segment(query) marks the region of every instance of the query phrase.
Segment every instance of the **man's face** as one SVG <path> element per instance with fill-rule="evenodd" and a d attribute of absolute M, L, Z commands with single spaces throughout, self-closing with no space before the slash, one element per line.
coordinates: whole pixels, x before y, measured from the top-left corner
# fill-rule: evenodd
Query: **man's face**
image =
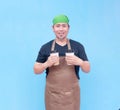
<path fill-rule="evenodd" d="M 58 23 L 53 26 L 53 30 L 57 38 L 57 39 L 62 40 L 66 38 L 69 30 L 69 25 L 66 23 Z"/>

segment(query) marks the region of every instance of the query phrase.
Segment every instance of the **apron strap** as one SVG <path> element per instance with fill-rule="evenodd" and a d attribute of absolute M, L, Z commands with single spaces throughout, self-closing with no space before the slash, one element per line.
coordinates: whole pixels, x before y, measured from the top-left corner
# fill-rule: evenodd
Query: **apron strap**
<path fill-rule="evenodd" d="M 55 46 L 56 41 L 54 40 L 52 44 L 51 51 L 52 52 L 54 52 Z M 67 39 L 67 41 L 68 51 L 71 51 L 71 47 L 69 39 Z"/>
<path fill-rule="evenodd" d="M 71 47 L 69 39 L 67 39 L 67 41 L 68 51 L 71 51 Z"/>
<path fill-rule="evenodd" d="M 52 44 L 51 51 L 52 52 L 54 52 L 55 44 L 55 39 Z"/>

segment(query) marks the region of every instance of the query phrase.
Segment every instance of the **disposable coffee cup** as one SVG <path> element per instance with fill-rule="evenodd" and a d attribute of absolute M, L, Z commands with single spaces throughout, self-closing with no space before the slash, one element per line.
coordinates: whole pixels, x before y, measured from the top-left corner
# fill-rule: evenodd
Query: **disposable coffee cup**
<path fill-rule="evenodd" d="M 74 54 L 74 52 L 68 52 L 67 51 L 66 56 L 73 56 Z"/>
<path fill-rule="evenodd" d="M 64 54 L 67 56 L 73 56 L 74 54 L 74 52 L 68 52 Z M 68 63 L 67 63 L 67 65 L 72 65 Z"/>
<path fill-rule="evenodd" d="M 51 53 L 50 56 L 55 56 L 59 57 L 59 54 L 58 52 L 53 52 L 55 53 Z M 59 58 L 58 58 L 57 62 L 53 65 L 56 65 L 54 66 L 59 65 Z"/>

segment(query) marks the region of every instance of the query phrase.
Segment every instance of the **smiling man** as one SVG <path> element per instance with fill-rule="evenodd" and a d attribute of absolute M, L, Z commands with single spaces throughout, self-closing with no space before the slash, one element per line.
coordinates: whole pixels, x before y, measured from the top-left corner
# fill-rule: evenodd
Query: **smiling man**
<path fill-rule="evenodd" d="M 68 39 L 67 34 L 68 36 L 69 28 L 70 28 L 69 24 L 69 20 L 67 16 L 65 15 L 59 15 L 53 18 L 53 25 L 52 27 L 55 34 L 55 39 L 48 42 L 42 46 L 39 52 L 38 56 L 34 65 L 34 71 L 36 74 L 43 73 L 44 70 L 46 70 L 46 81 L 45 98 L 45 102 L 46 110 L 80 110 L 80 95 L 79 76 L 79 69 L 80 67 L 83 72 L 88 73 L 90 70 L 90 64 L 88 60 L 87 56 L 85 52 L 84 46 L 80 43 L 71 39 Z"/>

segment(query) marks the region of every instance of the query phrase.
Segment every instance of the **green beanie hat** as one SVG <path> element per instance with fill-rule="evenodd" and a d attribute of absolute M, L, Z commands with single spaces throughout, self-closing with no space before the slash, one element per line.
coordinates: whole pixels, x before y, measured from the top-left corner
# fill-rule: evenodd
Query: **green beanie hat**
<path fill-rule="evenodd" d="M 68 25 L 69 21 L 69 20 L 67 16 L 65 15 L 57 15 L 59 16 L 55 16 L 53 20 L 53 25 L 57 24 L 58 23 L 67 23 Z"/>

